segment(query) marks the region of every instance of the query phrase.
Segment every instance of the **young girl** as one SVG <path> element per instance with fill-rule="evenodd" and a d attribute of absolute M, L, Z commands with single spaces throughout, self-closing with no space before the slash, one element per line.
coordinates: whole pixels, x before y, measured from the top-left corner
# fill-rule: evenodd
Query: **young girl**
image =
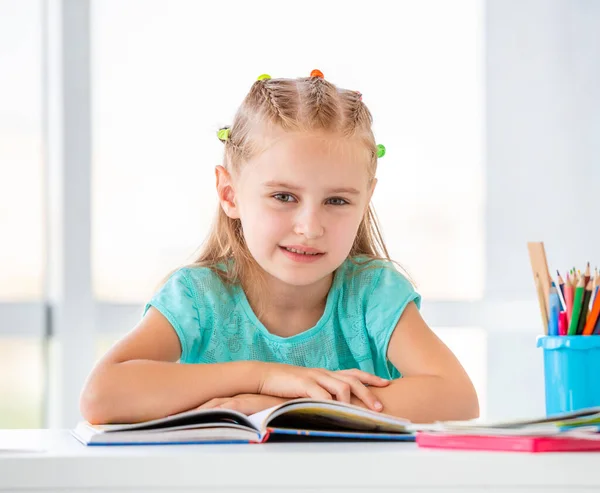
<path fill-rule="evenodd" d="M 334 399 L 420 422 L 477 418 L 478 400 L 471 381 L 451 351 L 435 336 L 419 314 L 420 297 L 407 279 L 396 270 L 390 260 L 370 202 L 376 183 L 376 166 L 386 148 L 376 145 L 371 128 L 372 118 L 359 92 L 336 88 L 315 69 L 308 78 L 281 79 L 259 76 L 239 109 L 231 126 L 218 132 L 225 145 L 223 165 L 216 167 L 216 186 L 220 204 L 215 222 L 196 262 L 173 273 L 146 306 L 142 321 L 98 362 L 81 393 L 81 412 L 92 423 L 134 422 L 156 418 L 199 407 L 232 408 L 249 415 L 292 398 Z"/>

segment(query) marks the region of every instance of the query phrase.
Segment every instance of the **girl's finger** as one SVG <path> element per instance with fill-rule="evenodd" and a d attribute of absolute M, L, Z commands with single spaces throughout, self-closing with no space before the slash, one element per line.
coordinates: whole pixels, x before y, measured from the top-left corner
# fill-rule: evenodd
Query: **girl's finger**
<path fill-rule="evenodd" d="M 239 411 L 243 413 L 246 412 L 242 409 L 244 408 L 243 401 L 240 399 L 231 398 L 233 399 L 228 399 L 224 402 L 217 406 L 220 409 L 227 409 Z"/>
<path fill-rule="evenodd" d="M 312 380 L 308 380 L 303 383 L 304 388 L 304 392 L 306 396 L 314 399 L 329 400 L 333 400 L 333 396 L 326 390 L 316 382 Z"/>
<path fill-rule="evenodd" d="M 317 383 L 332 395 L 335 395 L 336 399 L 341 402 L 350 403 L 352 394 L 351 387 L 347 382 L 340 378 L 336 378 L 332 376 L 324 374 L 317 377 Z"/>
<path fill-rule="evenodd" d="M 343 375 L 338 375 L 338 378 L 342 379 L 347 382 L 351 389 L 353 394 L 359 399 L 370 409 L 376 411 L 380 411 L 383 409 L 383 405 L 381 403 L 372 391 L 356 378 L 351 376 Z"/>
<path fill-rule="evenodd" d="M 223 403 L 229 399 L 227 398 L 215 398 L 210 400 L 198 407 L 196 408 L 199 409 L 212 409 L 219 406 Z"/>
<path fill-rule="evenodd" d="M 245 397 L 243 398 L 237 397 L 230 399 L 218 407 L 221 409 L 227 409 L 234 410 L 246 415 L 250 415 L 260 411 L 264 409 L 264 406 L 261 406 L 260 400 L 250 397 Z"/>
<path fill-rule="evenodd" d="M 356 369 L 349 370 L 342 370 L 334 372 L 336 374 L 341 374 L 354 377 L 356 378 L 364 384 L 380 387 L 384 387 L 389 385 L 390 381 L 363 371 Z"/>

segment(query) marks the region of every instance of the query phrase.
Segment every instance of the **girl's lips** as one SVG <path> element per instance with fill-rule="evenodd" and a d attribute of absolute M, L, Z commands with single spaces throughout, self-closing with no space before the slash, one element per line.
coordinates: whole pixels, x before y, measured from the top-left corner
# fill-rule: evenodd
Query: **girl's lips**
<path fill-rule="evenodd" d="M 292 260 L 296 262 L 303 263 L 311 263 L 320 260 L 326 253 L 319 253 L 311 255 L 295 253 L 288 250 L 284 247 L 280 246 L 282 253 Z M 294 247 L 289 247 L 292 248 Z"/>
<path fill-rule="evenodd" d="M 308 253 L 318 253 L 320 254 L 325 253 L 315 248 L 303 245 L 285 245 L 281 247 L 284 248 L 289 248 L 303 252 Z"/>

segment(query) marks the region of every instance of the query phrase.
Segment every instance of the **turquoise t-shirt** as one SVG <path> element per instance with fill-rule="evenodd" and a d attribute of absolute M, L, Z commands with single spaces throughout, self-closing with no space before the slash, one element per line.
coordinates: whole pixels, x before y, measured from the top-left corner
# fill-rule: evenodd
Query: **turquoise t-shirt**
<path fill-rule="evenodd" d="M 290 337 L 282 337 L 272 334 L 256 317 L 240 285 L 226 286 L 215 272 L 206 267 L 185 267 L 175 271 L 145 307 L 144 314 L 151 305 L 159 310 L 171 323 L 179 338 L 182 350 L 180 363 L 217 363 L 246 360 L 283 363 L 299 366 L 324 368 L 332 371 L 356 368 L 388 379 L 397 378 L 401 375 L 386 357 L 388 345 L 394 328 L 408 303 L 414 301 L 419 309 L 421 299 L 408 280 L 389 262 L 375 260 L 359 266 L 347 259 L 335 272 L 333 282 L 327 297 L 324 313 L 314 327 Z"/>

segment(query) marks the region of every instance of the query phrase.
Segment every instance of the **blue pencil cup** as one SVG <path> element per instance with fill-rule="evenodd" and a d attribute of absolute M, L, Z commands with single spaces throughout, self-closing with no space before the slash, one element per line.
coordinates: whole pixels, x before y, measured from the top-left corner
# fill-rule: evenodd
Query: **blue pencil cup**
<path fill-rule="evenodd" d="M 546 413 L 549 416 L 560 413 L 578 410 L 591 407 L 600 406 L 600 336 L 595 335 L 589 336 L 576 335 L 578 336 L 539 336 L 537 342 L 537 347 L 542 347 L 544 358 L 545 395 Z"/>

